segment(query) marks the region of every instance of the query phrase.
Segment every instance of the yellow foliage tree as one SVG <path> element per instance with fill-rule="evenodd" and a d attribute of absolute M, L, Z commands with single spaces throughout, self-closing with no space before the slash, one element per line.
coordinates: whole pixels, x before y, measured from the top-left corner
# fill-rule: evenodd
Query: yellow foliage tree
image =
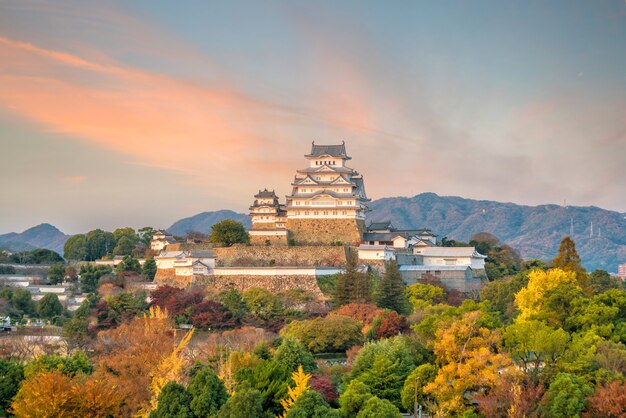
<path fill-rule="evenodd" d="M 49 371 L 38 373 L 23 382 L 12 404 L 12 408 L 11 413 L 20 418 L 53 418 L 76 417 L 76 399 L 72 389 L 74 385 L 71 378 L 56 370 Z"/>
<path fill-rule="evenodd" d="M 516 318 L 521 321 L 530 319 L 539 314 L 543 307 L 544 296 L 547 291 L 555 288 L 562 284 L 577 284 L 576 276 L 576 272 L 572 271 L 566 271 L 557 268 L 546 271 L 540 270 L 535 270 L 529 273 L 529 281 L 527 286 L 519 291 L 515 296 L 515 302 L 521 314 Z"/>
<path fill-rule="evenodd" d="M 448 327 L 439 329 L 436 333 L 437 338 L 434 348 L 440 368 L 434 381 L 426 385 L 423 389 L 424 393 L 430 394 L 437 400 L 439 412 L 443 417 L 461 413 L 467 408 L 466 395 L 476 391 L 492 388 L 500 384 L 504 378 L 517 374 L 510 357 L 500 352 L 501 336 L 496 332 L 479 326 L 482 312 L 468 312 L 461 319 L 453 321 Z"/>
<path fill-rule="evenodd" d="M 309 388 L 308 382 L 312 374 L 304 373 L 302 365 L 300 365 L 297 371 L 292 373 L 292 378 L 295 384 L 295 387 L 288 387 L 288 398 L 281 400 L 281 404 L 285 410 L 281 416 L 283 418 L 285 418 L 289 410 L 300 396 L 306 392 Z"/>
<path fill-rule="evenodd" d="M 169 355 L 162 359 L 154 371 L 150 373 L 150 382 L 149 389 L 151 393 L 151 397 L 149 405 L 142 408 L 138 414 L 141 417 L 148 417 L 152 411 L 158 408 L 158 397 L 166 383 L 171 381 L 180 382 L 184 361 L 182 353 L 189 343 L 195 330 L 191 329 L 183 338 Z M 144 320 L 147 321 L 151 319 L 162 320 L 168 319 L 167 310 L 161 310 L 159 306 L 154 306 L 150 308 L 149 315 L 144 315 Z"/>

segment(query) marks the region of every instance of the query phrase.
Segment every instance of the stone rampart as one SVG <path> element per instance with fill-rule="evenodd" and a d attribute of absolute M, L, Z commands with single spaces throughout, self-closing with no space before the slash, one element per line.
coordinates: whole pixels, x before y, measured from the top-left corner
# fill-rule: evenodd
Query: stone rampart
<path fill-rule="evenodd" d="M 233 266 L 244 266 L 255 267 L 270 266 L 274 265 L 279 266 L 340 266 L 345 264 L 345 248 L 338 246 L 276 246 L 256 245 L 250 246 L 237 244 L 230 247 L 218 248 L 214 248 L 213 250 L 217 258 L 217 265 L 226 267 Z"/>
<path fill-rule="evenodd" d="M 353 219 L 305 219 L 291 218 L 287 220 L 287 228 L 289 231 L 289 238 L 294 240 L 296 243 L 311 244 L 328 244 L 339 241 L 348 245 L 356 245 L 361 241 L 365 226 L 364 221 Z"/>
<path fill-rule="evenodd" d="M 317 300 L 322 300 L 324 297 L 320 289 L 314 276 L 267 276 L 245 275 L 236 275 L 222 276 L 217 275 L 213 276 L 195 276 L 191 284 L 195 286 L 205 286 L 210 290 L 219 292 L 227 289 L 234 288 L 241 292 L 254 288 L 263 288 L 275 293 L 296 289 L 304 290 Z"/>
<path fill-rule="evenodd" d="M 268 241 L 270 245 L 276 245 L 283 246 L 287 245 L 287 240 L 286 236 L 256 235 L 250 235 L 250 243 L 254 245 L 267 245 Z"/>

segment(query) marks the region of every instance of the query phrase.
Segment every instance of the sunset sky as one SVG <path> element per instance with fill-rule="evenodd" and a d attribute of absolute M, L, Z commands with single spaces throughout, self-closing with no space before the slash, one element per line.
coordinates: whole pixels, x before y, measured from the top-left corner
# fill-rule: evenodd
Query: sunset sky
<path fill-rule="evenodd" d="M 284 197 L 312 142 L 336 144 L 345 139 L 352 166 L 364 175 L 368 197 L 409 196 L 424 192 L 529 204 L 551 203 L 598 206 L 626 213 L 626 4 L 625 0 L 543 1 L 183 1 L 0 1 L 0 233 L 19 231 L 46 221 L 69 233 L 122 226 L 169 227 L 175 220 L 207 210 L 228 209 L 245 212 L 258 188 L 274 188 Z"/>

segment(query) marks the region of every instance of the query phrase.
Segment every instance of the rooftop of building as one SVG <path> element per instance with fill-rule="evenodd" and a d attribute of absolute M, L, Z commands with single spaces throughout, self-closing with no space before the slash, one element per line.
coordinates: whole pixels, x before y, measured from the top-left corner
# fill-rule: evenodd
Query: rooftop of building
<path fill-rule="evenodd" d="M 342 141 L 342 144 L 336 145 L 327 145 L 317 144 L 313 141 L 310 153 L 304 156 L 307 158 L 317 158 L 327 156 L 349 160 L 351 158 L 347 156 L 345 145 L 345 141 Z"/>
<path fill-rule="evenodd" d="M 472 257 L 485 258 L 487 257 L 481 254 L 476 251 L 475 247 L 440 247 L 435 246 L 431 247 L 425 247 L 418 253 L 423 256 L 440 257 Z"/>
<path fill-rule="evenodd" d="M 266 198 L 264 199 L 271 198 L 277 198 L 277 197 L 274 190 L 269 191 L 268 189 L 263 189 L 265 190 L 259 190 L 259 192 L 255 195 L 253 196 L 256 198 Z"/>

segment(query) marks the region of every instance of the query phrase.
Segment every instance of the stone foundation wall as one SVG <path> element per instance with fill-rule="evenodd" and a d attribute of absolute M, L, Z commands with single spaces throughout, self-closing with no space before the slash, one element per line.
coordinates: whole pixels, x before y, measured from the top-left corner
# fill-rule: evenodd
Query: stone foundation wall
<path fill-rule="evenodd" d="M 250 246 L 237 244 L 231 247 L 215 248 L 213 250 L 217 258 L 217 265 L 226 267 L 237 266 L 243 266 L 258 267 L 274 265 L 279 266 L 341 266 L 345 264 L 345 250 L 343 247 L 327 246 L 295 246 L 291 247 L 282 245 L 278 246 L 254 245 Z"/>
<path fill-rule="evenodd" d="M 250 243 L 254 245 L 266 245 L 266 241 L 270 241 L 270 245 L 280 245 L 284 246 L 287 245 L 287 238 L 284 236 L 266 236 L 250 235 Z"/>
<path fill-rule="evenodd" d="M 227 289 L 234 288 L 241 292 L 254 288 L 263 288 L 275 293 L 281 292 L 293 289 L 300 289 L 306 291 L 317 300 L 323 300 L 324 296 L 318 286 L 316 278 L 312 276 L 263 276 L 242 275 L 238 276 L 194 276 L 193 285 L 198 286 L 205 286 L 210 290 L 219 292 Z"/>
<path fill-rule="evenodd" d="M 361 220 L 351 219 L 301 219 L 293 218 L 287 220 L 287 228 L 289 231 L 289 238 L 294 240 L 298 244 L 302 243 L 307 244 L 328 244 L 338 241 L 348 245 L 357 245 L 362 239 L 362 235 L 365 229 L 365 222 Z"/>

